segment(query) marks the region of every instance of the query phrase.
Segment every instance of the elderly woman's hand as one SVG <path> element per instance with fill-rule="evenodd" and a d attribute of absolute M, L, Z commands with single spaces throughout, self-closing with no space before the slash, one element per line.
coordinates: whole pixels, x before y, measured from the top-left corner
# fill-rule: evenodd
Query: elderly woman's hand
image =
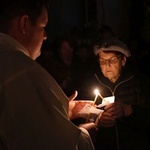
<path fill-rule="evenodd" d="M 132 110 L 130 106 L 126 104 L 118 102 L 114 102 L 114 103 L 109 104 L 105 106 L 104 111 L 102 114 L 97 117 L 96 122 L 95 122 L 98 127 L 110 127 L 115 125 L 116 124 L 116 120 L 121 118 L 126 117 L 132 114 Z"/>
<path fill-rule="evenodd" d="M 114 103 L 107 105 L 104 109 L 105 111 L 111 114 L 112 117 L 113 115 L 113 118 L 117 119 L 121 119 L 120 118 L 129 116 L 132 112 L 132 110 L 130 106 L 126 104 L 119 102 L 114 102 Z"/>
<path fill-rule="evenodd" d="M 103 113 L 98 116 L 95 122 L 95 123 L 98 128 L 101 127 L 110 127 L 115 125 L 116 124 L 116 120 L 115 119 L 109 112 L 105 111 Z"/>

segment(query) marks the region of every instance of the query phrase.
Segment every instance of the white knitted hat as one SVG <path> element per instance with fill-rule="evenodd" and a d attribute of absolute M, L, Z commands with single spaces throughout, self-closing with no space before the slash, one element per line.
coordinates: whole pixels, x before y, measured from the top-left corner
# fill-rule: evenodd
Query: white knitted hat
<path fill-rule="evenodd" d="M 96 56 L 99 52 L 104 51 L 115 51 L 120 52 L 126 56 L 127 57 L 131 56 L 130 50 L 128 48 L 123 42 L 115 38 L 111 38 L 111 39 L 104 40 L 100 45 L 96 45 L 94 49 L 94 52 Z"/>

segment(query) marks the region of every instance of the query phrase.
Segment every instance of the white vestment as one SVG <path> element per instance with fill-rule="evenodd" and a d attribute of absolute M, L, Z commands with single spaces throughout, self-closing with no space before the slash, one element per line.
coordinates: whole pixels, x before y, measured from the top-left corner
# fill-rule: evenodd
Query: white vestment
<path fill-rule="evenodd" d="M 15 40 L 8 36 L 0 32 L 0 149 L 17 150 L 93 150 L 94 148 L 89 135 L 86 130 L 81 131 L 80 129 L 70 122 L 67 114 L 68 110 L 68 99 L 61 89 L 55 81 L 49 74 L 46 70 L 41 67 L 38 63 L 30 58 L 28 53 L 25 48 L 21 45 Z"/>

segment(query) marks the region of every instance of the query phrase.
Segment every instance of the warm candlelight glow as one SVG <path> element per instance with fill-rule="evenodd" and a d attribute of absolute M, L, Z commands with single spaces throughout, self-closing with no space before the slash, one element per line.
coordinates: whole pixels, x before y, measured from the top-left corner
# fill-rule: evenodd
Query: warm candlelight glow
<path fill-rule="evenodd" d="M 93 103 L 93 107 L 94 106 L 99 95 L 103 100 L 103 98 L 100 93 L 98 89 L 96 89 L 94 90 L 95 96 Z M 90 112 L 86 121 L 86 123 L 87 123 L 90 117 L 91 113 Z"/>
<path fill-rule="evenodd" d="M 97 89 L 94 90 L 95 95 L 98 95 L 99 94 L 99 90 Z"/>
<path fill-rule="evenodd" d="M 97 97 L 99 95 L 102 100 L 104 99 L 102 95 L 100 93 L 98 89 L 95 89 L 94 92 Z"/>
<path fill-rule="evenodd" d="M 94 103 L 93 106 L 96 102 L 97 98 L 99 94 L 99 90 L 97 89 L 95 89 L 94 92 L 95 94 Z"/>

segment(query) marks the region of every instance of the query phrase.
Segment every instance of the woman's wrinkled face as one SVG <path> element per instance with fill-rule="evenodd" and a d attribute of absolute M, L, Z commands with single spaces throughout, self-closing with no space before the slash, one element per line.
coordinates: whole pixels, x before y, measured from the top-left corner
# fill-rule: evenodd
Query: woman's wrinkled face
<path fill-rule="evenodd" d="M 114 83 L 118 78 L 120 75 L 121 70 L 124 65 L 125 65 L 126 61 L 126 57 L 121 57 L 121 55 L 116 55 L 115 53 L 111 52 L 101 52 L 97 55 L 99 55 L 99 62 L 101 70 L 104 76 L 110 80 L 110 81 Z"/>

